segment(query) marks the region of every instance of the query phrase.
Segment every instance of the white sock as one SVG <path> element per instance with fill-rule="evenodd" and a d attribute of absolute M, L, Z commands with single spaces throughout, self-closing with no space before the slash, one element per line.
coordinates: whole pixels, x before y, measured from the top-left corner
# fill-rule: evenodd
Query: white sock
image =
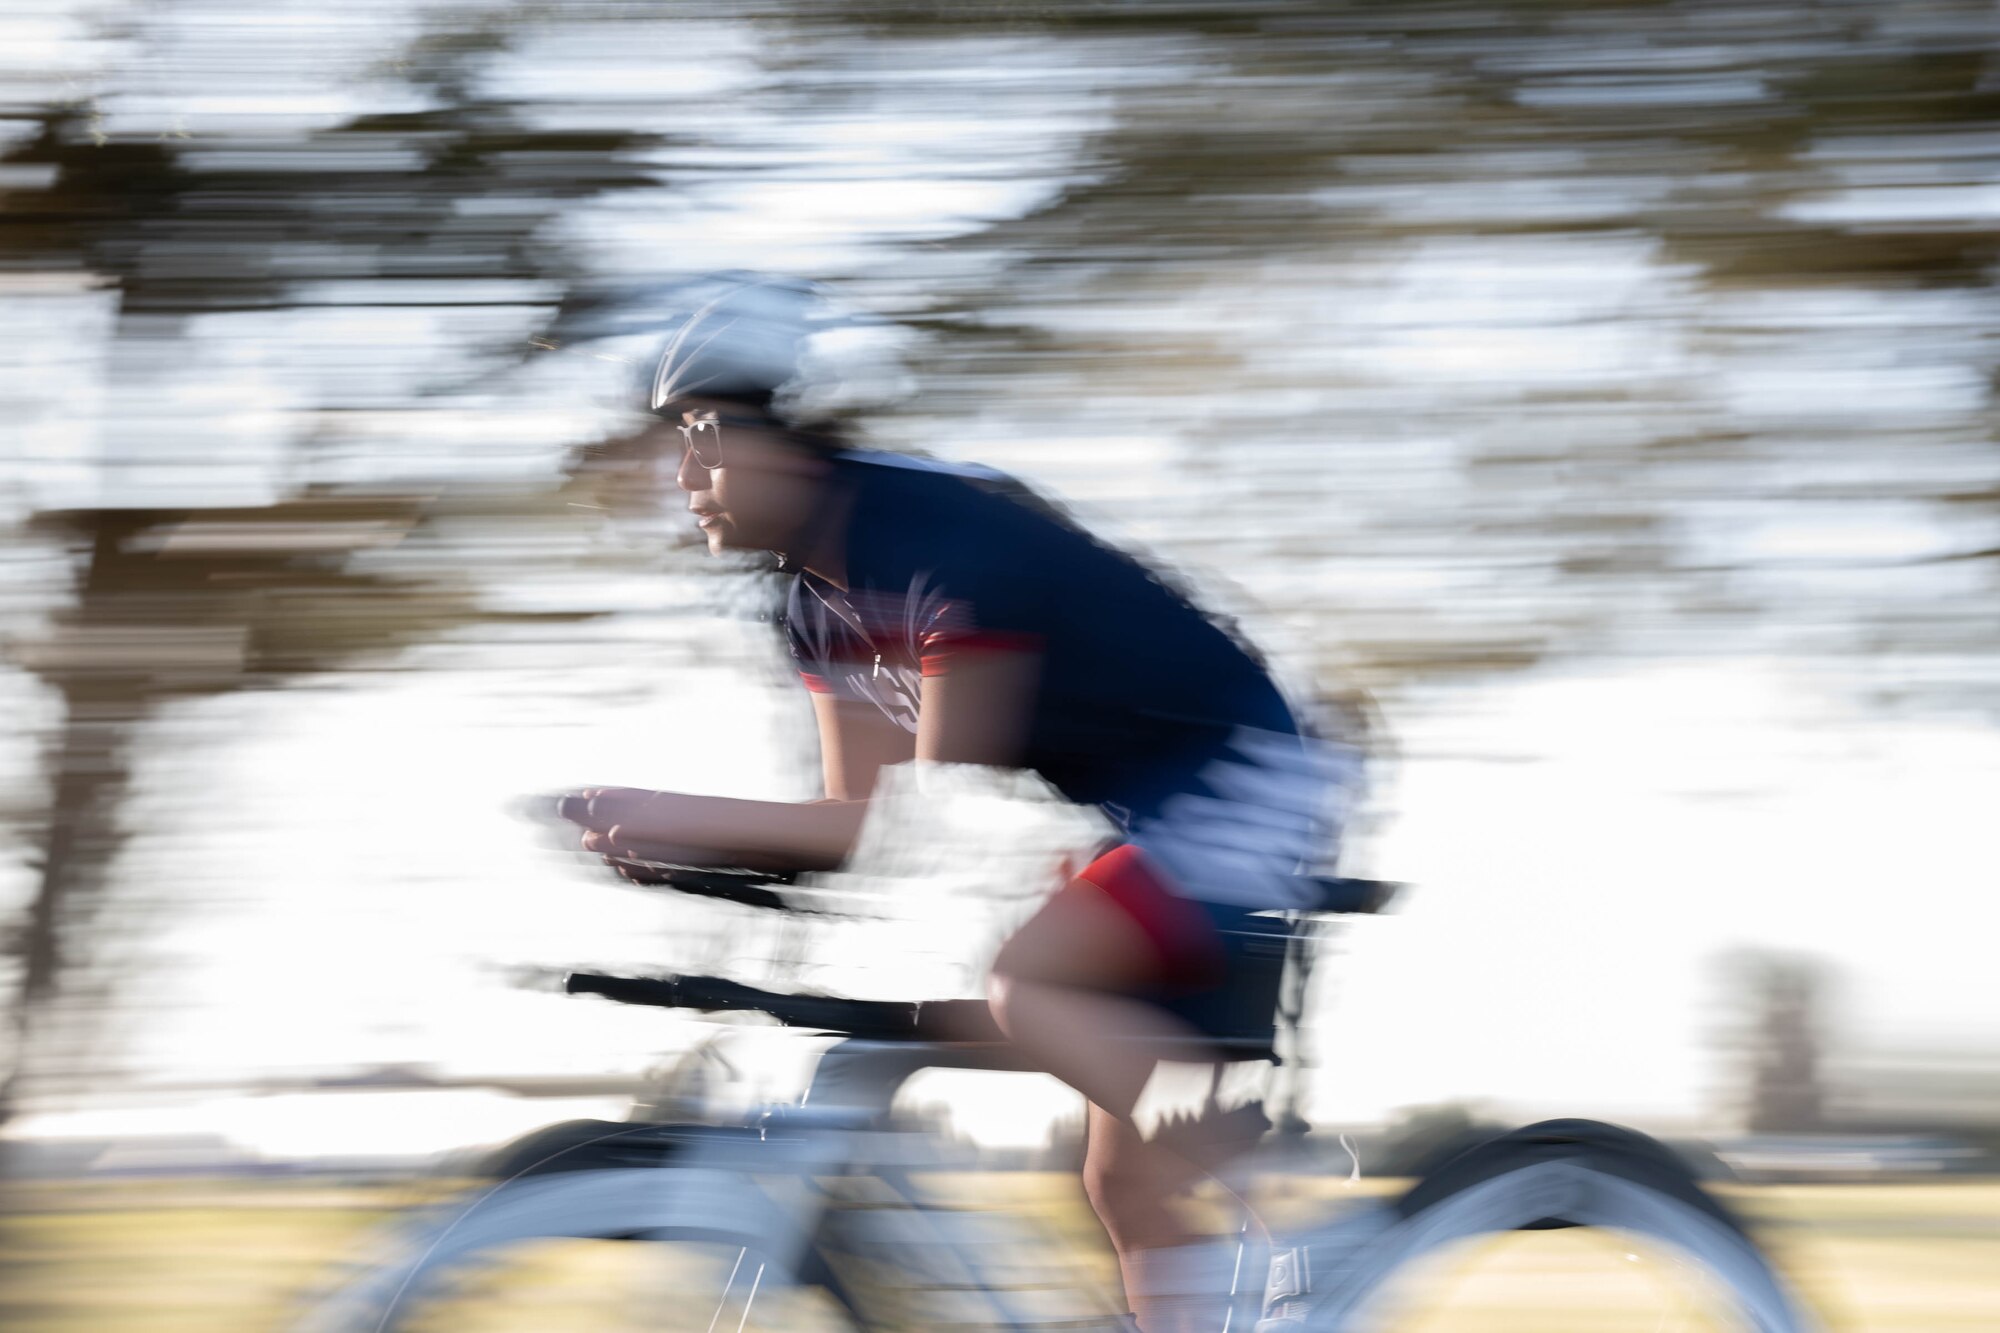
<path fill-rule="evenodd" d="M 1238 1261 L 1239 1248 L 1235 1240 L 1218 1238 L 1180 1246 L 1135 1250 L 1122 1257 L 1128 1298 L 1144 1333 L 1220 1333 Z"/>

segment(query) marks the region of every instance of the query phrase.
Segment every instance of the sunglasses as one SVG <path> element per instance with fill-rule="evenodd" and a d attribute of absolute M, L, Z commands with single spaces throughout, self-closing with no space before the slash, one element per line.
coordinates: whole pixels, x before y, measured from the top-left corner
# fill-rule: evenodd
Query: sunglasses
<path fill-rule="evenodd" d="M 723 428 L 770 431 L 772 424 L 767 418 L 756 415 L 709 411 L 686 414 L 690 418 L 677 425 L 687 451 L 704 471 L 723 467 Z"/>

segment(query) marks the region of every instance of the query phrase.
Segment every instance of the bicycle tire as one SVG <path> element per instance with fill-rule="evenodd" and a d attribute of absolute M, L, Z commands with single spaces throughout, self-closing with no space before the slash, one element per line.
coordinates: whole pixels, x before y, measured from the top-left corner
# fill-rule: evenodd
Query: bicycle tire
<path fill-rule="evenodd" d="M 643 1249 L 627 1241 L 618 1247 L 641 1266 L 620 1265 L 609 1282 L 603 1260 L 618 1255 L 563 1254 L 548 1256 L 534 1243 L 522 1243 L 455 1257 L 453 1263 L 427 1274 L 425 1282 L 385 1297 L 379 1290 L 341 1290 L 316 1303 L 309 1315 L 290 1326 L 299 1333 L 536 1333 L 559 1327 L 567 1333 L 706 1333 L 707 1329 L 736 1333 L 853 1333 L 868 1327 L 835 1286 L 817 1283 L 780 1284 L 771 1280 L 772 1256 L 732 1236 L 688 1231 L 669 1236 L 647 1237 Z"/>
<path fill-rule="evenodd" d="M 804 1288 L 821 1290 L 850 1326 L 862 1326 L 846 1293 L 791 1215 L 756 1188 L 745 1173 L 712 1167 L 673 1166 L 694 1144 L 741 1144 L 752 1163 L 761 1140 L 755 1130 L 579 1121 L 549 1127 L 506 1147 L 493 1156 L 494 1182 L 455 1201 L 397 1221 L 380 1231 L 344 1278 L 310 1304 L 292 1325 L 293 1333 L 396 1333 L 425 1324 L 439 1304 L 466 1292 L 476 1274 L 505 1263 L 510 1253 L 540 1240 L 593 1240 L 674 1244 L 735 1251 L 758 1279 L 729 1328 L 745 1325 L 758 1290 Z M 772 1288 L 762 1288 L 765 1273 L 773 1274 Z"/>
<path fill-rule="evenodd" d="M 1314 1254 L 1313 1301 L 1305 1326 L 1315 1333 L 1352 1333 L 1373 1326 L 1400 1273 L 1407 1265 L 1461 1240 L 1515 1230 L 1583 1226 L 1614 1230 L 1642 1237 L 1693 1262 L 1733 1316 L 1758 1333 L 1811 1333 L 1820 1326 L 1741 1223 L 1717 1200 L 1702 1190 L 1689 1168 L 1663 1144 L 1630 1130 L 1593 1121 L 1563 1120 L 1534 1125 L 1502 1135 L 1458 1154 L 1390 1206 L 1384 1227 L 1337 1256 Z"/>

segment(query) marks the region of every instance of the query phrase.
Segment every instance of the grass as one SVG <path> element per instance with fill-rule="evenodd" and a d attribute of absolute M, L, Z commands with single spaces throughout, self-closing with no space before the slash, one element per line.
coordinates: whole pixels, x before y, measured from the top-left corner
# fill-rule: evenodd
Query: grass
<path fill-rule="evenodd" d="M 275 1329 L 374 1225 L 417 1198 L 419 1187 L 332 1186 L 323 1182 L 158 1180 L 18 1185 L 0 1194 L 0 1325 L 14 1333 L 243 1333 Z M 1932 1333 L 2000 1327 L 2000 1182 L 1738 1188 L 1731 1192 L 1835 1330 Z M 1668 1258 L 1596 1232 L 1517 1233 L 1474 1245 L 1407 1274 L 1403 1333 L 1687 1333 L 1729 1327 L 1706 1319 L 1698 1294 Z M 582 1333 L 705 1327 L 711 1308 L 681 1309 L 705 1280 L 694 1266 L 722 1264 L 728 1255 L 660 1254 L 659 1248 L 566 1242 L 546 1244 L 471 1288 L 472 1296 L 433 1323 L 456 1333 Z M 1112 1263 L 1073 1182 L 1045 1174 L 938 1177 L 928 1183 L 939 1201 L 1019 1212 L 1038 1224 L 1038 1252 L 1109 1289 Z M 1274 1184 L 1264 1205 L 1276 1221 L 1311 1213 L 1331 1198 L 1353 1197 L 1340 1179 Z M 841 1327 L 826 1309 L 807 1302 L 770 1317 L 767 1328 Z M 905 1302 L 909 1327 L 935 1326 L 954 1316 L 933 1291 Z"/>

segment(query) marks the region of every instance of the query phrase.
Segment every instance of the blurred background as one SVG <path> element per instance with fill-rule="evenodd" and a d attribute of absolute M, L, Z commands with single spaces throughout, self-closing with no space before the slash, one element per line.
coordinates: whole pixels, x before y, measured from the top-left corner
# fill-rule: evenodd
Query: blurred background
<path fill-rule="evenodd" d="M 3 1155 L 11 1178 L 0 1321 L 26 1329 L 257 1328 L 333 1249 L 282 1230 L 346 1205 L 269 1193 L 283 1183 L 386 1179 L 571 1114 L 621 1115 L 706 1029 L 676 1017 L 557 997 L 541 979 L 574 965 L 702 968 L 871 995 L 971 993 L 996 932 L 1086 829 L 1030 790 L 969 799 L 951 828 L 886 827 L 849 880 L 855 916 L 808 932 L 616 887 L 512 812 L 520 794 L 593 781 L 787 799 L 814 796 L 810 716 L 765 617 L 775 583 L 683 544 L 676 517 L 616 514 L 572 474 L 579 451 L 631 427 L 618 363 L 541 336 L 575 293 L 723 266 L 805 274 L 891 322 L 840 389 L 869 440 L 1008 468 L 1187 576 L 1328 702 L 1372 718 L 1379 784 L 1344 868 L 1418 883 L 1400 914 L 1344 928 L 1323 953 L 1309 1011 L 1312 1064 L 1286 1090 L 1299 1163 L 1390 1172 L 1426 1137 L 1551 1113 L 1605 1116 L 1693 1140 L 1775 1191 L 1841 1327 L 1981 1328 L 2000 1305 L 2000 1046 L 1994 805 L 2000 787 L 1999 28 L 1988 0 L 895 3 L 23 0 L 0 23 L 0 753 Z M 939 1079 L 921 1097 L 955 1134 L 1024 1166 L 1060 1161 L 1076 1110 L 1050 1088 L 968 1099 Z M 734 1098 L 784 1094 L 802 1067 L 790 1044 L 753 1029 Z M 249 1181 L 269 1244 L 241 1240 Z M 176 1218 L 185 1253 L 146 1248 Z"/>

